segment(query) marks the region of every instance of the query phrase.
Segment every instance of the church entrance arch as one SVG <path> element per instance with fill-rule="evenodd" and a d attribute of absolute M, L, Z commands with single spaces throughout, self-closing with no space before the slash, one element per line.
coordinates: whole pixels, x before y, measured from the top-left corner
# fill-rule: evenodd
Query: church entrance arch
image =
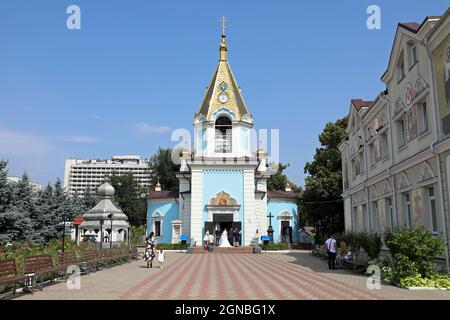
<path fill-rule="evenodd" d="M 215 197 L 211 198 L 206 208 L 208 212 L 208 219 L 205 223 L 205 227 L 204 232 L 208 231 L 214 235 L 217 243 L 220 236 L 225 229 L 228 231 L 231 229 L 234 230 L 242 231 L 242 225 L 239 219 L 238 215 L 240 207 L 236 200 L 227 193 L 223 191 L 217 193 Z"/>

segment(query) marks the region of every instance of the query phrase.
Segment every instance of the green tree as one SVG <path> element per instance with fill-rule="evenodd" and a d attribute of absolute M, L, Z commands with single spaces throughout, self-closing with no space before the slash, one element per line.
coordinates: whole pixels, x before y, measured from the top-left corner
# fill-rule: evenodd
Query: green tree
<path fill-rule="evenodd" d="M 88 210 L 85 209 L 84 205 L 84 201 L 83 197 L 80 196 L 77 191 L 72 195 L 73 196 L 68 197 L 68 199 L 70 210 L 71 211 L 74 213 L 74 216 L 82 215 L 88 211 Z"/>
<path fill-rule="evenodd" d="M 49 183 L 44 190 L 40 191 L 38 194 L 36 202 L 36 214 L 30 218 L 34 221 L 34 227 L 36 235 L 35 240 L 39 242 L 46 242 L 55 237 L 57 233 L 55 222 L 56 218 L 54 214 L 53 207 L 53 186 Z"/>
<path fill-rule="evenodd" d="M 12 195 L 12 191 L 10 186 L 7 180 L 7 166 L 8 162 L 3 160 L 0 160 L 0 213 L 6 211 L 10 204 Z"/>
<path fill-rule="evenodd" d="M 12 187 L 12 195 L 10 204 L 4 213 L 0 213 L 0 236 L 2 241 L 24 240 L 28 238 L 35 238 L 36 235 L 34 227 L 34 223 L 30 217 L 36 214 L 35 198 L 29 183 L 28 175 L 24 173 L 19 182 Z"/>
<path fill-rule="evenodd" d="M 11 206 L 15 206 L 19 208 L 24 212 L 28 213 L 28 215 L 33 215 L 35 208 L 35 195 L 34 195 L 31 187 L 29 178 L 26 172 L 24 172 L 19 181 L 13 188 L 13 194 L 11 204 Z"/>
<path fill-rule="evenodd" d="M 303 203 L 302 212 L 304 215 L 304 222 L 316 226 L 318 242 L 326 235 L 330 233 L 338 233 L 344 231 L 344 209 L 341 195 L 342 191 L 342 178 L 341 155 L 338 146 L 340 142 L 347 138 L 346 130 L 348 117 L 336 121 L 335 123 L 328 122 L 323 131 L 319 136 L 321 147 L 316 149 L 313 162 L 306 162 L 304 170 L 308 175 L 305 180 L 305 189 L 301 200 Z"/>
<path fill-rule="evenodd" d="M 176 164 L 172 161 L 172 149 L 169 148 L 165 149 L 160 147 L 156 153 L 156 154 L 151 157 L 149 161 L 150 178 L 150 182 L 154 185 L 159 181 L 163 190 L 173 190 L 178 188 L 178 180 L 175 173 L 179 171 L 180 165 Z"/>
<path fill-rule="evenodd" d="M 97 195 L 96 192 L 92 192 L 92 191 L 89 185 L 88 185 L 84 191 L 83 194 L 82 203 L 84 211 L 86 212 L 93 208 L 98 202 L 99 200 Z"/>
<path fill-rule="evenodd" d="M 277 172 L 271 176 L 267 182 L 267 186 L 268 190 L 275 191 L 284 191 L 286 187 L 287 182 L 289 182 L 293 191 L 297 193 L 300 193 L 302 189 L 298 186 L 289 180 L 287 176 L 282 172 L 291 165 L 288 164 L 290 163 L 285 164 L 281 163 L 278 163 L 277 168 Z"/>
<path fill-rule="evenodd" d="M 34 238 L 35 235 L 32 226 L 32 222 L 27 212 L 24 212 L 20 207 L 13 206 L 6 211 L 7 212 L 0 213 L 0 241 L 3 242 L 18 241 L 22 241 L 27 239 Z"/>
<path fill-rule="evenodd" d="M 128 217 L 130 225 L 137 226 L 145 224 L 146 220 L 146 200 L 147 190 L 141 187 L 134 177 L 132 173 L 129 172 L 122 175 L 117 175 L 113 174 L 110 178 L 110 181 L 115 190 L 114 201 Z"/>

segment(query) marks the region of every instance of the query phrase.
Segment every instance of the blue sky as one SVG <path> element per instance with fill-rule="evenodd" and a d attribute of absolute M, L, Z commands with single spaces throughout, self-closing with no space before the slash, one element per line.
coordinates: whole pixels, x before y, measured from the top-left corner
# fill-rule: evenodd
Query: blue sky
<path fill-rule="evenodd" d="M 350 98 L 373 99 L 383 87 L 380 78 L 386 67 L 397 23 L 423 20 L 425 15 L 441 15 L 446 9 L 449 1 L 277 1 L 235 0 L 221 1 L 77 0 L 42 0 L 38 1 L 2 0 L 0 4 L 0 158 L 10 159 L 10 175 L 20 175 L 25 169 L 34 180 L 44 183 L 63 176 L 65 158 L 71 156 L 91 158 L 109 158 L 114 154 L 137 154 L 147 159 L 159 146 L 173 147 L 168 128 L 192 128 L 193 115 L 198 110 L 204 91 L 217 64 L 220 35 L 219 18 L 224 15 L 228 18 L 227 38 L 230 51 L 229 59 L 257 128 L 280 128 L 280 160 L 291 165 L 287 172 L 293 182 L 303 184 L 305 162 L 311 160 L 318 144 L 317 137 L 326 123 L 345 116 L 348 111 Z M 66 9 L 71 3 L 81 7 L 81 30 L 67 30 L 66 25 Z M 381 30 L 369 30 L 366 26 L 366 9 L 371 3 L 381 7 Z"/>

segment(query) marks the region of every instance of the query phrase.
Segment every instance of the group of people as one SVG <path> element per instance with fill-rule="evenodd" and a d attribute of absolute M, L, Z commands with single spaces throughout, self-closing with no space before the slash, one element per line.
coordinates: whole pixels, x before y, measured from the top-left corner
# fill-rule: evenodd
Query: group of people
<path fill-rule="evenodd" d="M 236 247 L 240 245 L 241 237 L 241 231 L 236 228 L 233 230 L 231 227 L 229 230 L 225 229 L 221 234 L 220 237 L 216 237 L 207 230 L 204 236 L 203 241 L 204 247 L 209 251 L 213 251 L 215 246 L 220 247 L 231 247 L 235 246 Z M 220 235 L 220 230 L 219 233 Z"/>
<path fill-rule="evenodd" d="M 154 232 L 151 232 L 149 236 L 145 240 L 146 245 L 146 249 L 142 259 L 147 262 L 147 268 L 153 268 L 153 262 L 157 257 L 158 264 L 160 269 L 164 269 L 163 268 L 165 257 L 165 253 L 163 249 L 164 248 L 159 248 L 159 251 L 156 247 L 156 241 L 154 236 Z"/>
<path fill-rule="evenodd" d="M 324 244 L 326 251 L 327 249 L 328 261 L 328 265 L 329 269 L 335 270 L 339 267 L 343 268 L 346 262 L 352 259 L 352 254 L 350 249 L 345 242 L 341 242 L 339 249 L 337 246 L 337 242 L 333 235 L 330 235 Z M 336 268 L 336 261 L 338 266 Z"/>

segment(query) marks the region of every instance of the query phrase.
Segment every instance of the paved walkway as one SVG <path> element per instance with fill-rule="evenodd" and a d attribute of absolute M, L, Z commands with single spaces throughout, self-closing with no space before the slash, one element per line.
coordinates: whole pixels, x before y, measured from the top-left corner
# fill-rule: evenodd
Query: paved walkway
<path fill-rule="evenodd" d="M 381 290 L 368 290 L 366 284 L 368 278 L 341 270 L 329 271 L 325 261 L 311 256 L 305 252 L 295 252 L 287 254 L 267 254 L 255 255 L 243 254 L 239 255 L 211 254 L 188 255 L 181 253 L 167 253 L 165 266 L 162 270 L 158 268 L 146 269 L 144 261 L 136 261 L 81 277 L 81 290 L 68 290 L 65 282 L 60 282 L 46 287 L 41 291 L 16 297 L 18 299 L 79 299 L 83 300 L 104 299 L 266 299 L 430 299 L 450 299 L 450 291 L 432 290 L 411 291 L 383 284 Z"/>

